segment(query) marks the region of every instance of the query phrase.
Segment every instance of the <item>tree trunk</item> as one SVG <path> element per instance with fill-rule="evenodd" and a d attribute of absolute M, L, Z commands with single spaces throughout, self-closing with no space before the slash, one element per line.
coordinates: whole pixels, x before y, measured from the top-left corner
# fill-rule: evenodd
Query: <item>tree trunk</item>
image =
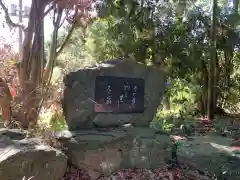
<path fill-rule="evenodd" d="M 215 86 L 215 90 L 214 103 L 213 107 L 214 109 L 214 113 L 215 111 L 215 110 L 218 105 L 218 99 L 221 92 L 220 91 L 219 85 L 220 77 L 220 68 L 218 55 L 217 52 L 215 56 L 216 60 L 216 65 L 215 80 L 215 84 L 214 82 Z"/>
<path fill-rule="evenodd" d="M 216 58 L 216 29 L 217 19 L 216 15 L 217 11 L 217 0 L 213 0 L 213 7 L 212 20 L 211 37 L 211 50 L 210 52 L 211 56 L 209 68 L 209 73 L 208 90 L 208 119 L 210 120 L 214 119 L 214 113 L 215 107 L 216 105 L 214 104 L 215 94 L 216 85 L 215 82 L 215 76 Z"/>
<path fill-rule="evenodd" d="M 200 112 L 202 115 L 206 115 L 207 111 L 208 91 L 208 69 L 206 65 L 206 61 L 205 63 L 204 59 L 200 59 L 201 61 L 201 73 L 199 85 L 200 83 L 202 86 L 202 88 L 200 98 L 198 104 L 199 102 L 198 108 Z"/>
<path fill-rule="evenodd" d="M 36 121 L 38 114 L 38 106 L 41 99 L 41 95 L 39 89 L 42 88 L 41 77 L 42 70 L 41 68 L 43 63 L 44 51 L 44 38 L 43 34 L 44 14 L 45 4 L 40 0 L 33 0 L 31 8 L 28 26 L 28 30 L 25 36 L 24 45 L 23 58 L 20 65 L 20 80 L 19 78 L 21 89 L 22 89 L 21 93 L 22 107 L 16 116 L 21 123 L 23 128 L 28 128 L 30 122 L 36 123 Z"/>

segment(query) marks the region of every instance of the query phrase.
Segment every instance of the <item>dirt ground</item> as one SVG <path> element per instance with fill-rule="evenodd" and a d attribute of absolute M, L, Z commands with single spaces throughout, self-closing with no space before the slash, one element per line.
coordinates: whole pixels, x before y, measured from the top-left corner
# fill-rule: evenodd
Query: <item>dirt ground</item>
<path fill-rule="evenodd" d="M 167 167 L 163 169 L 151 169 L 153 170 L 147 169 L 123 169 L 117 172 L 113 175 L 109 177 L 101 177 L 97 180 L 210 180 L 211 178 L 203 173 L 195 169 L 190 168 L 185 165 L 182 165 L 178 168 L 167 168 Z M 68 170 L 67 172 L 62 180 L 92 180 L 88 174 L 83 170 L 79 169 L 72 165 L 69 165 Z"/>

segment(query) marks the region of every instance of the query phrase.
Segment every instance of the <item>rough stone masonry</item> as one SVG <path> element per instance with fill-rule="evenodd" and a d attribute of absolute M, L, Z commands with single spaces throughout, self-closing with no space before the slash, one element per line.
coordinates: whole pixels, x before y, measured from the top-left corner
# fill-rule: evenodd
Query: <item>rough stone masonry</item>
<path fill-rule="evenodd" d="M 124 124 L 130 123 L 135 126 L 148 126 L 149 122 L 153 119 L 161 100 L 165 87 L 165 76 L 163 72 L 155 67 L 149 66 L 135 62 L 136 61 L 125 59 L 123 60 L 119 59 L 111 60 L 101 64 L 91 67 L 81 69 L 76 72 L 73 72 L 67 75 L 64 79 L 65 89 L 64 91 L 63 108 L 67 124 L 68 124 L 69 130 L 83 129 L 97 127 L 113 127 L 120 126 Z M 119 77 L 140 78 L 144 79 L 145 83 L 144 107 L 145 109 L 144 113 L 133 113 L 135 114 L 127 113 L 116 114 L 108 113 L 94 113 L 94 105 L 96 102 L 94 101 L 95 87 L 95 80 L 97 76 L 114 76 Z"/>

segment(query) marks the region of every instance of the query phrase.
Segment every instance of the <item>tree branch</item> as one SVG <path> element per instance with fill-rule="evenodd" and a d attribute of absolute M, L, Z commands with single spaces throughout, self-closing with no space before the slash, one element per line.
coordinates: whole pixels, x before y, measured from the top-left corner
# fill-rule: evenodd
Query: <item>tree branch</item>
<path fill-rule="evenodd" d="M 60 22 L 62 17 L 62 14 L 63 10 L 62 9 L 58 9 L 57 16 L 54 27 L 52 38 L 52 42 L 50 48 L 50 56 L 48 61 L 46 67 L 45 71 L 43 75 L 43 82 L 46 82 L 48 84 L 50 82 L 52 74 L 52 72 L 55 62 L 57 56 L 56 55 L 57 40 L 59 27 Z"/>
<path fill-rule="evenodd" d="M 55 5 L 54 4 L 52 5 L 44 12 L 44 16 L 46 16 L 50 11 L 54 9 Z"/>
<path fill-rule="evenodd" d="M 60 29 L 62 27 L 69 14 L 69 10 L 68 9 L 64 18 L 60 24 L 59 27 Z"/>
<path fill-rule="evenodd" d="M 2 8 L 4 12 L 5 16 L 6 24 L 7 22 L 8 26 L 15 28 L 20 28 L 25 32 L 26 31 L 26 27 L 24 27 L 24 25 L 16 23 L 14 23 L 11 19 L 9 15 L 8 9 L 7 8 L 2 1 L 3 0 L 0 0 L 0 5 Z"/>
<path fill-rule="evenodd" d="M 75 26 L 75 24 L 73 24 L 70 29 L 67 35 L 62 44 L 58 49 L 56 53 L 56 56 L 58 56 L 62 51 L 68 42 L 74 30 Z"/>
<path fill-rule="evenodd" d="M 74 18 L 73 16 L 74 19 L 71 27 L 65 39 L 62 44 L 58 49 L 56 53 L 56 57 L 60 54 L 68 42 L 70 38 L 71 37 L 75 27 L 77 12 L 78 14 L 78 7 L 76 7 L 74 14 Z"/>
<path fill-rule="evenodd" d="M 51 3 L 53 4 L 44 12 L 44 16 L 45 16 L 52 10 L 53 10 L 57 2 L 61 1 L 59 0 L 55 0 Z"/>

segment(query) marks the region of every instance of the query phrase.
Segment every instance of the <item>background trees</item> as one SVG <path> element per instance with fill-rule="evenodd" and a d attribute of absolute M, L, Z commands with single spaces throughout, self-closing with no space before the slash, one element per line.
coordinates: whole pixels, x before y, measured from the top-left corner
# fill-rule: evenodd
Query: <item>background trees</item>
<path fill-rule="evenodd" d="M 188 107 L 188 112 L 195 112 L 203 114 L 207 114 L 208 87 L 214 89 L 208 85 L 209 72 L 216 77 L 211 84 L 215 87 L 213 102 L 210 106 L 213 113 L 220 107 L 233 112 L 237 110 L 238 94 L 238 62 L 239 50 L 238 21 L 239 17 L 238 12 L 238 2 L 230 3 L 219 1 L 214 15 L 216 23 L 212 23 L 212 10 L 210 1 L 187 1 L 180 3 L 175 2 L 153 1 L 135 2 L 137 1 L 118 1 L 114 2 L 106 1 L 107 7 L 102 7 L 101 12 L 101 17 L 88 28 L 84 41 L 80 40 L 83 51 L 81 59 L 95 59 L 98 61 L 103 61 L 108 58 L 121 57 L 132 57 L 136 60 L 148 64 L 152 64 L 166 71 L 172 80 L 172 88 L 169 89 L 173 104 L 185 103 L 185 107 Z M 210 53 L 211 46 L 215 44 L 211 39 L 211 34 L 216 35 L 216 52 Z M 212 65 L 214 71 L 209 70 L 211 57 L 216 59 Z M 183 87 L 183 92 L 175 89 Z M 212 31 L 212 24 L 217 24 L 213 27 Z M 88 55 L 83 55 L 86 51 Z M 71 47 L 72 51 L 75 48 Z"/>

